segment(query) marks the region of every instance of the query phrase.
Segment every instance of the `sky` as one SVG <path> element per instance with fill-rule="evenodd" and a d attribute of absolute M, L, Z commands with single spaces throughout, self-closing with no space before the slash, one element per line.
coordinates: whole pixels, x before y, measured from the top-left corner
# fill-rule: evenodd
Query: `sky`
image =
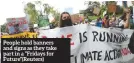
<path fill-rule="evenodd" d="M 0 11 L 0 25 L 4 24 L 6 22 L 6 18 L 20 17 L 24 17 L 25 15 L 24 10 L 24 6 L 27 2 L 36 1 L 38 0 L 1 0 L 0 3 L 0 8 L 2 8 Z M 86 5 L 84 5 L 84 2 L 88 0 L 45 0 L 42 2 L 48 3 L 50 5 L 56 7 L 54 8 L 59 10 L 58 11 L 62 12 L 66 9 L 64 8 L 73 8 L 73 13 L 78 13 L 80 9 L 81 10 L 86 9 Z M 123 3 L 119 2 L 117 3 L 120 5 Z M 131 5 L 131 3 L 128 4 Z M 118 0 L 120 1 L 122 0 Z"/>

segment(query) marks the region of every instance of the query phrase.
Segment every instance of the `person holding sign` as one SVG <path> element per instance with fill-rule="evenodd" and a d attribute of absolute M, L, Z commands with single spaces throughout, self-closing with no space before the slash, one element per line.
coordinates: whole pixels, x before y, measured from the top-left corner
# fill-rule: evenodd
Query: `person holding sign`
<path fill-rule="evenodd" d="M 64 12 L 61 14 L 59 27 L 61 27 L 72 26 L 72 22 L 70 14 L 68 12 Z"/>
<path fill-rule="evenodd" d="M 96 25 L 98 27 L 102 27 L 102 20 L 100 16 L 97 20 Z"/>
<path fill-rule="evenodd" d="M 116 17 L 117 16 L 113 15 L 109 22 L 109 26 L 112 27 L 116 27 Z"/>
<path fill-rule="evenodd" d="M 119 24 L 119 28 L 124 28 L 122 29 L 126 28 L 129 28 L 129 24 L 130 16 L 130 9 L 125 9 L 125 12 L 121 18 L 122 20 Z"/>
<path fill-rule="evenodd" d="M 132 53 L 134 54 L 134 38 L 133 40 L 134 36 L 134 31 L 133 34 L 131 36 L 130 41 L 128 45 L 129 48 Z"/>
<path fill-rule="evenodd" d="M 102 25 L 104 28 L 108 28 L 109 26 L 109 15 L 105 14 L 104 18 L 102 20 Z"/>
<path fill-rule="evenodd" d="M 15 32 L 14 34 L 20 33 L 20 31 L 19 24 L 15 24 L 14 26 Z"/>

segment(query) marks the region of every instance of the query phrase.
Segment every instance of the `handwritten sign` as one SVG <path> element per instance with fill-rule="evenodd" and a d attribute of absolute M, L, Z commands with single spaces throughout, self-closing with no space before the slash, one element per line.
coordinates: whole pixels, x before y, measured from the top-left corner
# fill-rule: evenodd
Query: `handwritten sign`
<path fill-rule="evenodd" d="M 108 7 L 108 12 L 116 12 L 116 5 L 114 4 L 109 4 Z"/>
<path fill-rule="evenodd" d="M 21 17 L 19 18 L 8 18 L 7 21 L 7 27 L 9 31 L 9 34 L 13 34 L 18 31 L 23 32 L 23 31 L 27 31 L 28 29 L 28 19 L 27 21 L 26 17 Z M 16 30 L 17 29 L 19 30 Z"/>
<path fill-rule="evenodd" d="M 94 8 L 94 9 L 93 13 L 97 15 L 99 15 L 100 11 L 100 9 L 98 8 Z"/>

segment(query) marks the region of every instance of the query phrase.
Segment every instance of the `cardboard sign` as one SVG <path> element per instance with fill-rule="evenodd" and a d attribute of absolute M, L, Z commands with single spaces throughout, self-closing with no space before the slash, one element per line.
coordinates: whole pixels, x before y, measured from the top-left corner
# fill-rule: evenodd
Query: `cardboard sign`
<path fill-rule="evenodd" d="M 108 12 L 112 13 L 110 12 L 116 12 L 116 5 L 114 4 L 109 4 L 108 7 Z"/>
<path fill-rule="evenodd" d="M 80 22 L 80 18 L 78 14 L 73 14 L 75 15 L 71 15 L 71 18 L 73 23 Z"/>
<path fill-rule="evenodd" d="M 100 11 L 100 9 L 98 8 L 94 8 L 94 9 L 93 13 L 97 15 L 99 15 Z"/>
<path fill-rule="evenodd" d="M 26 17 L 21 17 L 19 18 L 7 18 L 7 27 L 9 31 L 9 34 L 13 34 L 17 32 L 29 31 L 27 30 L 29 30 L 28 26 L 29 28 L 28 23 L 28 21 Z"/>

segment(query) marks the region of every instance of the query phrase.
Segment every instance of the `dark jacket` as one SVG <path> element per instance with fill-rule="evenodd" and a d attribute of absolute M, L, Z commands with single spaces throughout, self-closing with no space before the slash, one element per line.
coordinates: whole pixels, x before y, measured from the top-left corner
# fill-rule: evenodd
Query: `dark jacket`
<path fill-rule="evenodd" d="M 133 53 L 134 55 L 134 31 L 133 34 L 131 36 L 130 41 L 128 45 L 129 48 L 132 54 Z"/>

